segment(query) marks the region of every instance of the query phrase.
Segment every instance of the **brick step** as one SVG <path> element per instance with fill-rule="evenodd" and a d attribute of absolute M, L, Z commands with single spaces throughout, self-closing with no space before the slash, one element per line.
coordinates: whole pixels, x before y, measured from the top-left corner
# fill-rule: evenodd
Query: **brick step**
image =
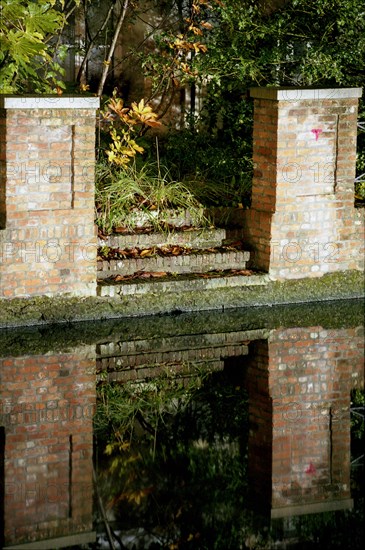
<path fill-rule="evenodd" d="M 103 297 L 109 297 L 113 298 L 117 296 L 121 297 L 128 295 L 161 294 L 176 294 L 184 292 L 202 292 L 215 289 L 224 288 L 229 288 L 260 285 L 261 286 L 267 285 L 270 280 L 268 274 L 238 275 L 230 276 L 222 274 L 218 276 L 211 276 L 208 278 L 204 278 L 192 275 L 179 275 L 160 279 L 158 278 L 123 281 L 115 283 L 103 280 L 98 282 L 97 295 Z"/>
<path fill-rule="evenodd" d="M 196 248 L 203 248 L 218 247 L 230 240 L 226 229 L 204 228 L 205 229 L 182 230 L 178 230 L 167 232 L 163 232 L 123 234 L 112 234 L 103 238 L 99 237 L 99 246 L 107 246 L 111 248 L 118 248 L 122 249 L 138 247 L 141 248 L 146 248 L 154 246 L 173 245 L 188 246 Z"/>
<path fill-rule="evenodd" d="M 169 336 L 152 338 L 121 341 L 115 341 L 97 344 L 96 349 L 97 359 L 155 352 L 166 352 L 173 353 L 183 351 L 187 349 L 193 350 L 197 350 L 205 348 L 217 348 L 221 349 L 227 346 L 247 344 L 248 331 L 232 331 L 227 333 L 186 334 L 175 336 Z"/>
<path fill-rule="evenodd" d="M 166 209 L 163 213 L 158 211 L 149 211 L 148 213 L 141 211 L 137 211 L 129 216 L 130 223 L 137 228 L 149 228 L 153 219 L 159 219 L 163 218 L 164 223 L 176 228 L 188 226 L 194 226 L 195 222 L 194 218 L 188 210 L 180 209 Z M 200 209 L 200 216 L 206 216 L 209 212 L 202 206 Z"/>
<path fill-rule="evenodd" d="M 173 362 L 175 363 L 162 364 L 164 365 L 158 364 L 151 366 L 142 366 L 138 368 L 129 368 L 121 370 L 108 372 L 106 378 L 104 372 L 96 375 L 97 381 L 118 382 L 124 383 L 132 381 L 139 383 L 138 382 L 153 378 L 172 370 L 175 376 L 178 375 L 179 382 L 188 383 L 195 373 L 195 370 L 189 373 L 186 363 L 182 362 Z M 223 370 L 225 364 L 223 360 L 204 360 L 202 361 L 195 361 L 193 365 L 205 371 L 203 372 L 209 372 Z"/>
<path fill-rule="evenodd" d="M 196 362 L 216 360 L 221 360 L 228 357 L 244 355 L 248 355 L 248 346 L 245 344 L 233 344 L 225 346 L 207 347 L 202 347 L 198 349 L 189 349 L 162 351 L 154 351 L 136 354 L 97 358 L 96 363 L 97 372 L 105 370 L 110 371 L 127 369 L 144 366 L 152 367 L 156 364 L 176 362 Z"/>
<path fill-rule="evenodd" d="M 231 226 L 242 227 L 242 221 L 245 209 L 234 207 L 202 207 L 198 213 L 215 226 L 220 226 L 224 227 Z M 192 227 L 195 225 L 195 219 L 188 210 L 180 209 L 167 209 L 163 214 L 163 219 L 164 223 L 173 228 Z M 161 219 L 161 212 L 153 211 L 146 213 L 142 211 L 136 211 L 133 216 L 131 214 L 130 219 L 134 227 L 140 229 L 150 227 L 152 218 L 157 218 Z"/>
<path fill-rule="evenodd" d="M 97 275 L 98 279 L 106 279 L 116 275 L 131 275 L 139 271 L 150 272 L 163 272 L 177 274 L 206 273 L 215 270 L 242 269 L 246 269 L 246 263 L 250 257 L 250 253 L 246 251 L 235 250 L 231 251 L 213 252 L 207 252 L 203 250 L 186 255 L 170 256 L 161 256 L 138 258 L 128 258 L 121 260 L 97 261 L 97 267 L 98 271 Z"/>

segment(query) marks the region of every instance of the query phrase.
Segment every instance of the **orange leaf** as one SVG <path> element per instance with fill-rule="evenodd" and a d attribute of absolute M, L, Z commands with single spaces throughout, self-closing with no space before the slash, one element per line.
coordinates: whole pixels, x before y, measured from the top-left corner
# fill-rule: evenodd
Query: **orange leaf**
<path fill-rule="evenodd" d="M 147 126 L 154 127 L 159 127 L 163 124 L 159 121 L 155 120 L 146 120 L 144 121 Z"/>
<path fill-rule="evenodd" d="M 127 233 L 129 232 L 128 228 L 124 227 L 117 227 L 113 229 L 114 233 Z"/>
<path fill-rule="evenodd" d="M 131 275 L 122 275 L 118 274 L 113 278 L 114 282 L 116 282 L 128 280 L 132 279 L 134 277 Z"/>
<path fill-rule="evenodd" d="M 200 24 L 202 27 L 209 30 L 213 28 L 212 24 L 208 22 L 204 21 L 203 20 Z"/>

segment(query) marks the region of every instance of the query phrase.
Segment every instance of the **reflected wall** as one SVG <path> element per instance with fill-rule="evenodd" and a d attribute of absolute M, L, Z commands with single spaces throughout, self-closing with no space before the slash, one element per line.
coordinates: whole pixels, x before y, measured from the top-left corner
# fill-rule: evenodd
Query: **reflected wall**
<path fill-rule="evenodd" d="M 92 510 L 93 502 L 92 469 L 93 430 L 92 421 L 95 404 L 95 346 L 84 346 L 65 353 L 49 353 L 41 355 L 10 357 L 0 360 L 0 410 L 1 414 L 4 481 L 3 488 L 3 525 L 2 542 L 5 547 L 19 543 L 66 537 L 63 543 L 68 544 L 95 539 L 92 533 Z M 81 536 L 71 539 L 76 534 Z"/>
<path fill-rule="evenodd" d="M 363 327 L 325 330 L 321 326 L 272 330 L 268 339 L 251 343 L 247 379 L 249 394 L 250 431 L 249 440 L 249 467 L 253 498 L 256 503 L 270 508 L 271 518 L 348 508 L 352 506 L 350 490 L 350 416 L 351 390 L 364 385 L 364 360 Z"/>
<path fill-rule="evenodd" d="M 140 380 L 158 375 L 168 362 L 179 372 L 179 363 L 197 362 L 211 371 L 235 367 L 235 375 L 244 379 L 248 390 L 249 426 L 247 455 L 250 488 L 253 504 L 271 519 L 350 508 L 352 504 L 350 485 L 351 462 L 350 451 L 350 391 L 364 386 L 364 350 L 362 321 L 344 323 L 353 327 L 337 328 L 342 322 L 334 322 L 335 328 L 324 328 L 321 320 L 301 328 L 286 328 L 300 323 L 296 320 L 284 325 L 281 310 L 272 309 L 267 317 L 269 325 L 254 320 L 255 312 L 232 313 L 230 319 L 220 320 L 219 312 L 207 317 L 192 316 L 189 322 L 175 317 L 132 320 L 120 325 L 98 325 L 97 330 L 84 326 L 77 331 L 63 329 L 64 339 L 69 343 L 52 347 L 58 336 L 51 331 L 47 336 L 39 330 L 38 339 L 14 334 L 2 348 L 0 363 L 0 513 L 3 519 L 0 546 L 9 547 L 22 544 L 35 549 L 56 547 L 87 544 L 95 540 L 93 529 L 93 416 L 96 399 L 96 366 L 104 380 L 121 383 L 130 380 Z M 241 458 L 246 462 L 246 447 Z"/>

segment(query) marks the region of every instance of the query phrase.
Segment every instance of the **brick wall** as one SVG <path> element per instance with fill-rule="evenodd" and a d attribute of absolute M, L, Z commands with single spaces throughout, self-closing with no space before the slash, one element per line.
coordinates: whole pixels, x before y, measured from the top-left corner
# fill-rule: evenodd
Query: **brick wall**
<path fill-rule="evenodd" d="M 249 453 L 250 481 L 257 499 L 264 502 L 271 502 L 271 517 L 290 514 L 329 510 L 350 505 L 350 393 L 352 388 L 364 386 L 364 353 L 362 329 L 350 328 L 335 330 L 325 330 L 319 327 L 273 330 L 268 340 L 253 343 L 248 373 L 250 426 Z"/>
<path fill-rule="evenodd" d="M 95 112 L 98 105 L 98 98 L 46 97 L 0 97 L 0 297 L 7 298 L 42 295 L 50 296 L 63 294 L 80 295 L 94 295 L 96 286 L 96 237 L 94 227 L 94 169 L 95 147 Z"/>
<path fill-rule="evenodd" d="M 0 421 L 5 435 L 4 458 L 5 481 L 4 486 L 4 545 L 9 545 L 92 531 L 92 511 L 93 501 L 92 468 L 93 430 L 92 419 L 95 406 L 95 346 L 84 346 L 70 353 L 12 357 L 0 360 Z"/>
<path fill-rule="evenodd" d="M 364 269 L 364 209 L 354 209 L 354 199 L 358 98 L 361 94 L 361 88 L 323 90 L 256 88 L 251 90 L 251 95 L 254 99 L 254 148 L 253 153 L 254 171 L 251 209 L 244 213 L 245 238 L 254 250 L 254 264 L 279 279 L 285 279 L 320 276 L 328 272 Z"/>

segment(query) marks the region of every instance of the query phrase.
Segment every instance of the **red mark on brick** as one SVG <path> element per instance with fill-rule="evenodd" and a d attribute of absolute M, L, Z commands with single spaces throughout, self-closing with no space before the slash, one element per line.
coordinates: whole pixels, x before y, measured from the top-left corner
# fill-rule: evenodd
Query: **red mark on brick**
<path fill-rule="evenodd" d="M 310 474 L 314 474 L 316 473 L 316 469 L 312 462 L 310 462 L 309 466 L 306 468 L 305 473 Z"/>
<path fill-rule="evenodd" d="M 316 135 L 315 136 L 316 141 L 318 141 L 319 136 L 322 132 L 322 129 L 312 129 L 311 132 Z"/>

